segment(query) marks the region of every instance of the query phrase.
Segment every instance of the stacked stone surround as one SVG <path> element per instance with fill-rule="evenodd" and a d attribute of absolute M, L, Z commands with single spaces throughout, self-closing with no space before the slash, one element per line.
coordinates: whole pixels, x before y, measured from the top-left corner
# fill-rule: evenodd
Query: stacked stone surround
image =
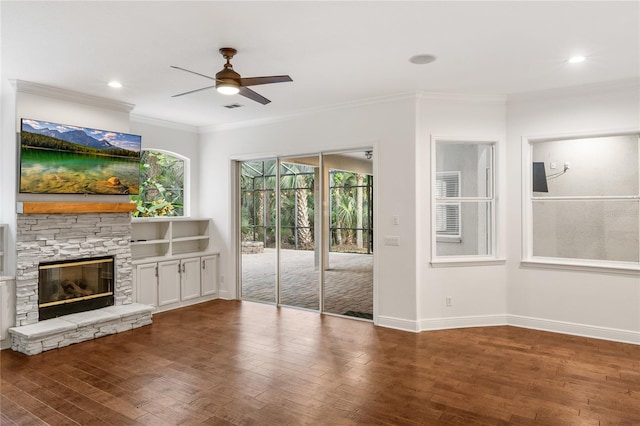
<path fill-rule="evenodd" d="M 71 260 L 102 256 L 114 256 L 115 283 L 114 294 L 114 308 L 133 303 L 133 274 L 130 242 L 131 236 L 131 221 L 129 213 L 88 213 L 86 214 L 18 214 L 16 244 L 17 259 L 16 274 L 16 327 L 11 329 L 13 349 L 30 354 L 39 353 L 32 337 L 41 334 L 42 329 L 47 329 L 45 350 L 85 340 L 86 335 L 93 333 L 94 338 L 106 334 L 107 328 L 94 331 L 83 330 L 79 339 L 60 336 L 71 331 L 68 325 L 51 326 L 51 322 L 63 321 L 67 317 L 74 321 L 74 315 L 81 315 L 80 324 L 84 327 L 103 322 L 107 318 L 107 324 L 115 318 L 106 317 L 99 310 L 38 322 L 38 264 L 44 262 Z M 131 328 L 151 323 L 151 312 L 140 307 L 137 311 L 144 311 L 143 317 L 129 321 L 131 326 L 120 325 L 109 328 L 111 330 Z M 31 351 L 20 350 L 28 346 L 27 340 L 33 347 Z M 58 345 L 52 343 L 57 339 Z M 94 315 L 93 321 L 88 318 Z M 25 334 L 32 333 L 31 337 Z"/>

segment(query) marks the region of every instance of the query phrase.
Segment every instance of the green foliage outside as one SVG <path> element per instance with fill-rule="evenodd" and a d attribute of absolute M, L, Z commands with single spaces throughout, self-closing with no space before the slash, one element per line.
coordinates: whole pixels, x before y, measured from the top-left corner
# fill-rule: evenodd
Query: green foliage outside
<path fill-rule="evenodd" d="M 140 184 L 139 195 L 131 196 L 131 200 L 136 202 L 138 208 L 131 214 L 136 217 L 184 216 L 184 160 L 164 153 L 151 151 L 143 151 L 140 163 Z"/>
<path fill-rule="evenodd" d="M 370 195 L 366 188 L 372 176 L 333 170 L 330 174 L 331 214 L 331 251 L 369 252 L 369 211 Z M 280 174 L 280 222 L 281 243 L 283 248 L 314 249 L 314 211 L 315 207 L 314 186 L 314 168 L 300 164 L 282 163 Z M 257 162 L 242 162 L 241 171 L 241 232 L 243 241 L 262 241 L 266 247 L 275 247 L 276 201 L 275 189 L 276 185 L 276 161 Z"/>
<path fill-rule="evenodd" d="M 241 179 L 242 196 L 241 201 L 241 228 L 243 241 L 262 241 L 266 247 L 275 247 L 276 199 L 275 195 L 276 179 L 276 161 L 265 161 L 263 162 L 246 162 L 242 164 Z M 280 172 L 280 207 L 281 239 L 283 247 L 302 249 L 313 249 L 314 214 L 313 167 L 288 163 L 284 163 Z"/>
<path fill-rule="evenodd" d="M 332 251 L 367 252 L 370 238 L 369 214 L 370 208 L 370 194 L 367 190 L 371 176 L 350 172 L 333 170 L 330 174 L 330 187 L 331 241 Z"/>

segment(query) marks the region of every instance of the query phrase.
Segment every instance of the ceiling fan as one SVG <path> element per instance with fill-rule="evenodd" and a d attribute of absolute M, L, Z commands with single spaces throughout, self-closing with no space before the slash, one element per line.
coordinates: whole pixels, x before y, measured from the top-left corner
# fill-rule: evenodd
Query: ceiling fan
<path fill-rule="evenodd" d="M 217 73 L 214 77 L 209 76 L 173 65 L 170 67 L 204 77 L 216 81 L 215 85 L 209 86 L 171 96 L 177 97 L 186 95 L 215 87 L 217 91 L 223 94 L 239 94 L 264 105 L 268 104 L 271 101 L 247 87 L 257 85 L 293 81 L 290 76 L 286 75 L 242 78 L 238 73 L 234 71 L 230 61 L 237 52 L 234 48 L 225 47 L 219 50 L 220 54 L 227 60 L 223 69 Z"/>

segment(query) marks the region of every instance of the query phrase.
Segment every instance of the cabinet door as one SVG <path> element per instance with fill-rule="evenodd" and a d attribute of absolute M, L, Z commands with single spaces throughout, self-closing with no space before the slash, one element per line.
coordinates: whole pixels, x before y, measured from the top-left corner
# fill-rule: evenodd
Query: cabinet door
<path fill-rule="evenodd" d="M 136 302 L 147 305 L 158 306 L 158 296 L 157 292 L 158 286 L 157 267 L 157 263 L 151 263 L 147 264 L 141 264 L 136 266 Z"/>
<path fill-rule="evenodd" d="M 158 307 L 172 303 L 180 302 L 180 270 L 181 266 L 180 261 L 176 260 L 158 262 Z"/>
<path fill-rule="evenodd" d="M 201 293 L 203 296 L 215 294 L 217 293 L 217 279 L 218 275 L 217 270 L 217 260 L 218 256 L 214 255 L 209 256 L 205 256 L 201 258 Z"/>
<path fill-rule="evenodd" d="M 181 280 L 181 300 L 187 300 L 200 297 L 200 258 L 190 258 L 181 260 L 182 275 Z"/>

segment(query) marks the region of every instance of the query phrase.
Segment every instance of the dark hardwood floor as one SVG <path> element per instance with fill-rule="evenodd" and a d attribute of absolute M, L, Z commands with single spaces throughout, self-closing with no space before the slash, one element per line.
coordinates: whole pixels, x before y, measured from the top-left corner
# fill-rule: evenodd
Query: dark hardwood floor
<path fill-rule="evenodd" d="M 219 425 L 352 424 L 422 425 L 529 424 L 570 425 L 640 424 L 640 346 L 506 327 L 490 327 L 427 332 L 416 334 L 375 327 L 371 323 L 246 302 L 216 301 L 154 315 L 154 325 L 29 357 L 7 350 L 1 352 L 1 425 L 36 425 L 41 424 L 124 425 L 207 424 Z"/>

